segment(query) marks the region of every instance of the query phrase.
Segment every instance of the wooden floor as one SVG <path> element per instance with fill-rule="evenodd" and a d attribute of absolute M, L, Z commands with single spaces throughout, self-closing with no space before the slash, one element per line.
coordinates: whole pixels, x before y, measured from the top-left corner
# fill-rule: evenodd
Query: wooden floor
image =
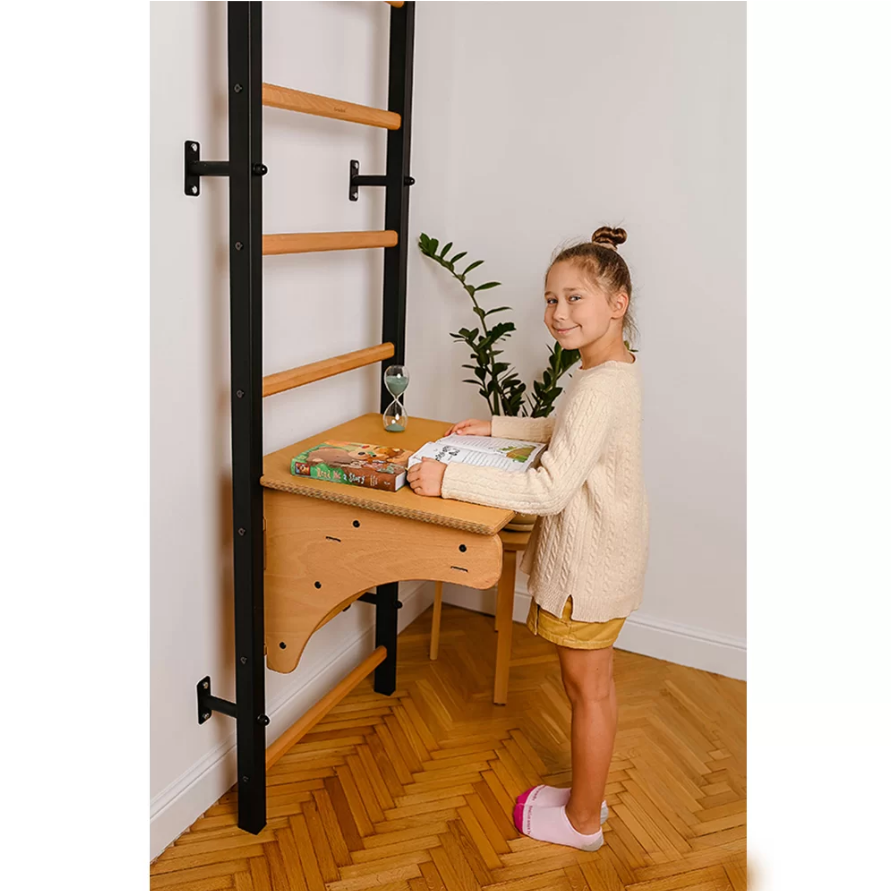
<path fill-rule="evenodd" d="M 510 817 L 515 797 L 537 782 L 570 786 L 570 709 L 562 686 L 555 648 L 515 623 L 508 705 L 492 705 L 495 641 L 493 618 L 444 604 L 439 660 L 428 661 L 432 606 L 399 636 L 398 690 L 390 697 L 374 694 L 369 676 L 275 766 L 268 775 L 268 824 L 257 837 L 237 829 L 235 793 L 231 790 L 151 865 L 151 889 L 265 891 L 465 891 L 472 888 L 493 891 L 682 891 L 740 891 L 746 887 L 745 683 L 616 649 L 614 659 L 620 723 L 605 797 L 610 809 L 603 848 L 594 853 L 538 842 L 516 832 Z"/>

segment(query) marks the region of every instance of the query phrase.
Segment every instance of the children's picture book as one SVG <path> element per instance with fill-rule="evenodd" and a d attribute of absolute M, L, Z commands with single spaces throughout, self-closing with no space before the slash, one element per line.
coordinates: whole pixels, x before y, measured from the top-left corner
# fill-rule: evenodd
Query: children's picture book
<path fill-rule="evenodd" d="M 546 449 L 547 444 L 494 437 L 460 435 L 454 434 L 425 444 L 411 455 L 408 461 L 408 469 L 426 457 L 448 464 L 452 462 L 497 468 L 502 470 L 519 472 L 531 469 L 538 463 L 541 452 Z"/>
<path fill-rule="evenodd" d="M 332 440 L 320 443 L 302 452 L 291 459 L 291 473 L 317 479 L 390 491 L 398 491 L 405 483 L 408 460 L 412 453 L 408 450 L 372 444 Z"/>

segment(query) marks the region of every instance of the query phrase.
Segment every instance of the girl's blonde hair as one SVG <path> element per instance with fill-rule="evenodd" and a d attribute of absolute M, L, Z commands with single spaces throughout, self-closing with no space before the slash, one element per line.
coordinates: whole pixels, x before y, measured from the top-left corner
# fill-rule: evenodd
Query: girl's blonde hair
<path fill-rule="evenodd" d="M 628 296 L 629 302 L 622 321 L 623 329 L 623 340 L 633 343 L 639 333 L 632 314 L 632 286 L 630 272 L 622 256 L 618 253 L 617 246 L 625 242 L 628 236 L 624 229 L 602 226 L 595 231 L 590 242 L 584 242 L 564 248 L 553 258 L 548 268 L 548 272 L 557 262 L 568 262 L 574 264 L 606 294 L 611 304 L 613 295 L 623 290 Z"/>

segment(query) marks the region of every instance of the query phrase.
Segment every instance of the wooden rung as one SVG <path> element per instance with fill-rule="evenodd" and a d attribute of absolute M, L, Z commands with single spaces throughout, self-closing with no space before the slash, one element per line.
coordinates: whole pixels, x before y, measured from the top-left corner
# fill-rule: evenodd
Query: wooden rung
<path fill-rule="evenodd" d="M 398 244 L 398 233 L 392 230 L 377 231 L 331 232 L 263 235 L 263 256 L 295 253 L 393 247 Z"/>
<path fill-rule="evenodd" d="M 266 751 L 266 765 L 267 771 L 304 735 L 314 726 L 363 679 L 380 664 L 385 660 L 387 653 L 386 647 L 378 646 L 372 654 L 351 672 L 275 741 Z"/>
<path fill-rule="evenodd" d="M 270 84 L 264 83 L 262 87 L 262 104 L 266 106 L 362 124 L 380 127 L 390 130 L 398 130 L 401 126 L 401 116 L 397 113 L 343 101 Z"/>
<path fill-rule="evenodd" d="M 347 371 L 375 363 L 391 357 L 395 354 L 394 344 L 388 342 L 331 358 L 263 377 L 263 398 Z"/>

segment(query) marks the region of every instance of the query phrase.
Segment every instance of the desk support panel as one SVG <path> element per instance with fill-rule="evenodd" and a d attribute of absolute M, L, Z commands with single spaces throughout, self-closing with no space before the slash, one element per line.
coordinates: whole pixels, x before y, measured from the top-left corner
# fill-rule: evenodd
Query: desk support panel
<path fill-rule="evenodd" d="M 295 669 L 309 638 L 318 628 L 373 587 L 377 586 L 377 613 L 376 646 L 387 646 L 388 658 L 375 671 L 375 690 L 388 694 L 395 689 L 396 592 L 399 580 L 440 580 L 485 590 L 500 580 L 503 543 L 498 535 L 483 535 L 296 494 L 268 489 L 263 492 L 266 525 L 265 620 L 268 669 L 286 673 Z"/>

